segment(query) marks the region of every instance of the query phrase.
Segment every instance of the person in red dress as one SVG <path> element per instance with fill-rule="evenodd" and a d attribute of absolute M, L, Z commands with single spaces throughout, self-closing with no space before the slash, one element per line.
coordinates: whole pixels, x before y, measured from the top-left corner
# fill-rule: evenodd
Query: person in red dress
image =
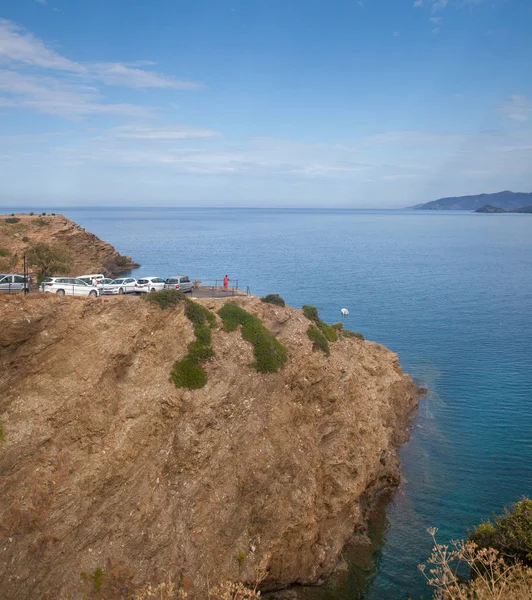
<path fill-rule="evenodd" d="M 229 281 L 228 275 L 226 275 L 223 280 L 223 284 L 224 290 L 226 290 L 228 289 Z"/>

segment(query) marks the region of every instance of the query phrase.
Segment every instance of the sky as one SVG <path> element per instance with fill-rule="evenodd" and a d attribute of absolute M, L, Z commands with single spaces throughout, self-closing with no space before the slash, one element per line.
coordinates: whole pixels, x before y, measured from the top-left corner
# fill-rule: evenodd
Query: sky
<path fill-rule="evenodd" d="M 444 197 L 507 190 L 532 192 L 532 0 L 0 0 L 0 206 L 74 206 L 91 205 L 399 208 Z"/>

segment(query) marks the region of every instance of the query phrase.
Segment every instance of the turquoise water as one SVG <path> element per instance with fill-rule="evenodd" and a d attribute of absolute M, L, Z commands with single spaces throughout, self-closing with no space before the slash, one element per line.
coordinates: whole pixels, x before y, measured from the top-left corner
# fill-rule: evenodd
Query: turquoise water
<path fill-rule="evenodd" d="M 404 483 L 388 508 L 382 547 L 374 556 L 375 571 L 366 575 L 373 580 L 365 599 L 394 600 L 429 598 L 430 594 L 416 566 L 429 555 L 431 545 L 425 528 L 436 525 L 441 541 L 466 535 L 467 529 L 526 494 L 532 494 L 532 215 L 486 215 L 455 212 L 385 211 L 158 209 L 61 209 L 68 216 L 144 265 L 135 274 L 169 276 L 182 271 L 195 279 L 221 279 L 226 273 L 251 287 L 253 294 L 277 292 L 293 305 L 316 304 L 324 320 L 338 321 L 341 306 L 350 309 L 345 325 L 397 351 L 404 369 L 432 391 L 422 402 L 413 427 L 411 441 L 401 449 Z M 321 597 L 355 599 L 354 569 L 343 586 Z"/>

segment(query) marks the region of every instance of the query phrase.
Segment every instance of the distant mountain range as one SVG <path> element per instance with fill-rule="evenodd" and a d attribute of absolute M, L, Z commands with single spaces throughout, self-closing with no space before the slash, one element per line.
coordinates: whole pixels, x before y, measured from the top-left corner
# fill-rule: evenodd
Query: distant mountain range
<path fill-rule="evenodd" d="M 497 207 L 490 205 L 484 205 L 473 212 L 480 213 L 532 213 L 532 206 L 526 206 L 515 209 L 508 210 Z"/>
<path fill-rule="evenodd" d="M 505 210 L 511 210 L 532 205 L 532 193 L 517 193 L 509 191 L 503 191 L 498 193 L 488 194 L 484 194 L 456 197 L 443 198 L 426 203 L 417 205 L 411 208 L 419 210 L 465 210 L 474 211 L 487 205 Z"/>

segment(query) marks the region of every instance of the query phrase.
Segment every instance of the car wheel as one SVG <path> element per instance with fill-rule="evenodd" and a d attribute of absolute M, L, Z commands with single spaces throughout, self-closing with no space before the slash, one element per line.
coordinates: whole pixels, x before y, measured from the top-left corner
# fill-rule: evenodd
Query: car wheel
<path fill-rule="evenodd" d="M 64 296 L 65 295 L 65 291 L 61 289 L 58 289 L 56 293 L 61 296 Z"/>
<path fill-rule="evenodd" d="M 152 288 L 150 291 L 150 293 L 152 293 L 156 291 L 155 288 Z"/>
<path fill-rule="evenodd" d="M 122 288 L 120 288 L 118 293 L 120 294 L 118 295 L 124 295 L 124 289 Z"/>
<path fill-rule="evenodd" d="M 98 296 L 97 295 L 97 292 L 95 290 L 91 290 L 89 293 L 89 296 L 94 297 Z"/>

